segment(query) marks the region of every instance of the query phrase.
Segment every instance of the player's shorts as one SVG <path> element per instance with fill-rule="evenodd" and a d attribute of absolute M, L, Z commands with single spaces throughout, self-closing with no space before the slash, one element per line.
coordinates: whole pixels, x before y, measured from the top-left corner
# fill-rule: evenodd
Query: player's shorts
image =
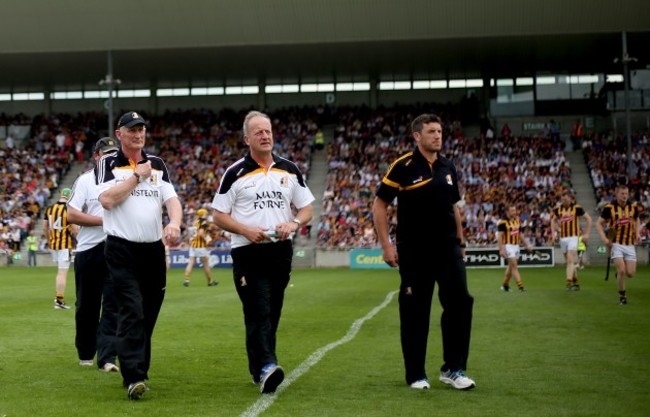
<path fill-rule="evenodd" d="M 64 249 L 62 250 L 51 250 L 52 258 L 57 265 L 59 269 L 69 269 L 70 263 L 70 249 Z"/>
<path fill-rule="evenodd" d="M 506 244 L 505 247 L 506 254 L 507 259 L 518 259 L 520 254 L 520 245 Z"/>
<path fill-rule="evenodd" d="M 207 257 L 209 256 L 209 252 L 208 248 L 192 248 L 192 246 L 189 250 L 189 256 L 196 257 L 196 258 Z"/>
<path fill-rule="evenodd" d="M 568 251 L 577 251 L 578 244 L 578 240 L 579 240 L 578 236 L 571 236 L 569 237 L 564 237 L 560 238 L 560 247 L 562 251 L 565 255 Z"/>
<path fill-rule="evenodd" d="M 614 243 L 613 242 L 611 250 L 611 259 L 622 258 L 626 261 L 636 261 L 637 259 L 636 254 L 636 250 L 634 245 L 625 245 Z"/>

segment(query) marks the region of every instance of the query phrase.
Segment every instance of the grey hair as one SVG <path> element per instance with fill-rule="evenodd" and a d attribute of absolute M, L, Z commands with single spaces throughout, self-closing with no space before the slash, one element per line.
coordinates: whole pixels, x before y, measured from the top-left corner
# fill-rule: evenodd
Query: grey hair
<path fill-rule="evenodd" d="M 266 114 L 262 112 L 254 110 L 249 112 L 246 114 L 243 124 L 243 134 L 244 136 L 248 136 L 249 132 L 249 123 L 252 118 L 257 117 L 261 117 L 265 118 L 270 121 L 271 121 L 270 117 Z"/>

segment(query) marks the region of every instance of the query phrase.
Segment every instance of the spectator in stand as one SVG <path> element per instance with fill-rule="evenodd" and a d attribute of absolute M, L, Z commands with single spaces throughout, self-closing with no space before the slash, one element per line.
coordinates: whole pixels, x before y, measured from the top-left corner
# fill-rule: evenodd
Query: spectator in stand
<path fill-rule="evenodd" d="M 581 147 L 584 134 L 584 129 L 583 124 L 581 119 L 577 119 L 571 130 L 571 134 L 572 150 L 575 151 L 579 150 Z"/>
<path fill-rule="evenodd" d="M 36 255 L 39 249 L 39 240 L 36 235 L 34 230 L 30 230 L 28 235 L 26 239 L 26 242 L 28 246 L 28 258 L 27 267 L 37 267 L 37 262 Z"/>

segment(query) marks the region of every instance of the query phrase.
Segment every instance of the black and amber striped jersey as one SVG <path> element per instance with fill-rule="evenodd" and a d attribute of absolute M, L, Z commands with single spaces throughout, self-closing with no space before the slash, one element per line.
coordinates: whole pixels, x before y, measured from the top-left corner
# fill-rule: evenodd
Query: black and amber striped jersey
<path fill-rule="evenodd" d="M 520 222 L 518 218 L 512 219 L 504 219 L 500 220 L 497 226 L 497 230 L 501 233 L 501 238 L 502 243 L 506 244 L 515 245 L 520 245 L 521 239 L 521 235 L 520 231 L 521 227 Z"/>
<path fill-rule="evenodd" d="M 195 221 L 192 232 L 191 247 L 194 248 L 203 248 L 207 247 L 206 234 L 207 236 L 207 222 L 202 219 Z M 200 230 L 203 230 L 203 233 L 200 233 Z"/>
<path fill-rule="evenodd" d="M 623 245 L 634 245 L 635 243 L 639 216 L 640 214 L 640 207 L 636 202 L 628 203 L 624 205 L 619 205 L 617 201 L 605 205 L 601 213 L 601 217 L 605 220 L 609 227 L 612 238 L 612 242 Z"/>
<path fill-rule="evenodd" d="M 560 204 L 553 209 L 552 213 L 553 215 L 560 225 L 560 238 L 578 236 L 581 234 L 579 221 L 579 217 L 583 216 L 585 212 L 582 206 L 578 204 L 571 204 L 567 206 Z"/>
<path fill-rule="evenodd" d="M 65 202 L 58 201 L 46 209 L 44 218 L 48 223 L 48 239 L 49 249 L 55 250 L 73 249 L 73 237 L 71 229 L 73 227 L 68 223 L 67 214 L 67 206 Z"/>

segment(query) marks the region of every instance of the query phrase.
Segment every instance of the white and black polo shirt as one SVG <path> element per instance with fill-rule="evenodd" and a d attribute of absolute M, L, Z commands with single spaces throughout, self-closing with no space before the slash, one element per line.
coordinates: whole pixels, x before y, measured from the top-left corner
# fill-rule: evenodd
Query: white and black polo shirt
<path fill-rule="evenodd" d="M 68 201 L 68 206 L 80 211 L 94 216 L 103 217 L 104 210 L 98 199 L 99 193 L 98 188 L 95 182 L 95 170 L 91 169 L 81 174 L 76 180 L 72 188 L 73 192 Z M 77 236 L 77 245 L 76 250 L 79 252 L 93 248 L 102 242 L 106 239 L 106 234 L 103 229 L 103 226 L 80 226 Z"/>
<path fill-rule="evenodd" d="M 294 216 L 291 205 L 292 203 L 298 210 L 313 202 L 315 198 L 307 186 L 296 164 L 286 159 L 273 155 L 273 163 L 267 171 L 253 160 L 249 152 L 245 157 L 237 161 L 226 170 L 212 204 L 213 208 L 224 213 L 230 213 L 233 219 L 247 226 L 254 227 L 260 227 L 267 230 L 274 230 L 277 224 L 291 221 Z M 232 233 L 231 247 L 235 248 L 252 243 L 243 236 Z"/>
<path fill-rule="evenodd" d="M 162 206 L 169 199 L 177 196 L 169 177 L 168 170 L 162 159 L 156 156 L 148 155 L 143 152 L 142 157 L 152 162 L 152 173 L 150 177 L 138 184 L 127 199 L 113 209 L 104 211 L 103 229 L 109 235 L 125 239 L 134 242 L 154 242 L 162 239 Z M 130 178 L 134 174 L 135 162 L 127 158 L 119 149 L 118 152 L 104 156 L 100 161 L 97 170 L 96 180 L 100 194 L 113 186 Z"/>

